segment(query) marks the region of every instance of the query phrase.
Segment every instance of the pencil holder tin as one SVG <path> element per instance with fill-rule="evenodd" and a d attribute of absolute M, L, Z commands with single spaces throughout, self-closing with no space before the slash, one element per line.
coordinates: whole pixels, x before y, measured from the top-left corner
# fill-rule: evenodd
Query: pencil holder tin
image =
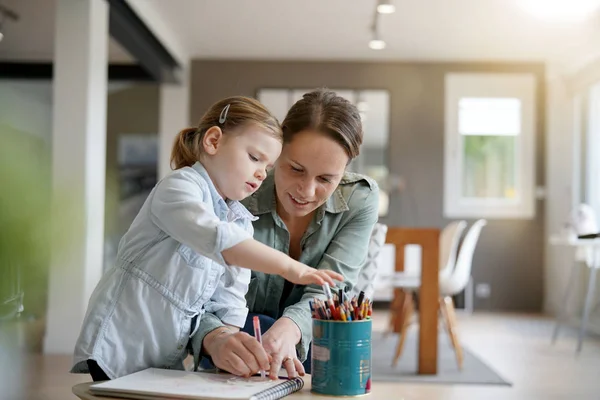
<path fill-rule="evenodd" d="M 346 322 L 342 321 L 313 319 L 313 339 L 312 343 L 311 376 L 312 392 L 319 394 L 337 396 L 355 396 L 369 394 L 371 385 L 371 335 L 372 325 L 371 320 L 363 320 Z"/>

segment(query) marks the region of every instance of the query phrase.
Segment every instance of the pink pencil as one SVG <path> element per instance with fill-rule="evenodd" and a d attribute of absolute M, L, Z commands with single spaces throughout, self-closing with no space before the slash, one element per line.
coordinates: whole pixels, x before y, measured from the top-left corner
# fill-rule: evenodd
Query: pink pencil
<path fill-rule="evenodd" d="M 254 334 L 259 343 L 262 345 L 262 338 L 260 324 L 259 317 L 254 315 L 253 320 Z M 260 371 L 261 377 L 261 378 L 265 378 L 266 377 L 264 369 Z"/>

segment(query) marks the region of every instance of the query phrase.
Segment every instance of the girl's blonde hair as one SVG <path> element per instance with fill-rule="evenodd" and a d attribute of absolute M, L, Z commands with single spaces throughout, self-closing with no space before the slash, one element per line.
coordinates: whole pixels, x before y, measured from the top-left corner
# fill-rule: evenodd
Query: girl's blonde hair
<path fill-rule="evenodd" d="M 199 160 L 203 150 L 202 142 L 205 134 L 212 126 L 220 127 L 224 134 L 249 125 L 254 125 L 263 129 L 282 142 L 282 130 L 278 121 L 263 104 L 252 98 L 241 96 L 234 96 L 223 99 L 212 105 L 203 116 L 197 126 L 184 129 L 178 133 L 173 146 L 171 154 L 170 164 L 173 169 L 178 169 L 192 165 Z"/>

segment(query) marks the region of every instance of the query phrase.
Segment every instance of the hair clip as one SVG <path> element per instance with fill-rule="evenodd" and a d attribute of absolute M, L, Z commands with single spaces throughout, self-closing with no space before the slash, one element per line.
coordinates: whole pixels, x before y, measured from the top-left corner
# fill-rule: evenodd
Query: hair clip
<path fill-rule="evenodd" d="M 219 123 L 222 124 L 225 122 L 227 115 L 228 112 L 230 107 L 230 104 L 227 104 L 223 109 L 220 115 L 219 119 Z"/>

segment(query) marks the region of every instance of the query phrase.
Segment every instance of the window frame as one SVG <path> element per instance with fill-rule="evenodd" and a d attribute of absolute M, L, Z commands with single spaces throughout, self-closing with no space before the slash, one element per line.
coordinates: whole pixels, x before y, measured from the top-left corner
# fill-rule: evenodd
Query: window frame
<path fill-rule="evenodd" d="M 484 73 L 450 73 L 445 76 L 445 97 L 444 202 L 444 217 L 449 218 L 527 219 L 533 219 L 535 215 L 535 171 L 536 93 L 536 78 L 534 74 L 518 73 L 488 74 Z M 518 98 L 521 102 L 521 133 L 515 137 L 517 154 L 515 155 L 516 191 L 520 195 L 515 199 L 466 198 L 462 196 L 464 159 L 463 135 L 459 131 L 459 101 L 463 98 L 507 98 Z"/>

